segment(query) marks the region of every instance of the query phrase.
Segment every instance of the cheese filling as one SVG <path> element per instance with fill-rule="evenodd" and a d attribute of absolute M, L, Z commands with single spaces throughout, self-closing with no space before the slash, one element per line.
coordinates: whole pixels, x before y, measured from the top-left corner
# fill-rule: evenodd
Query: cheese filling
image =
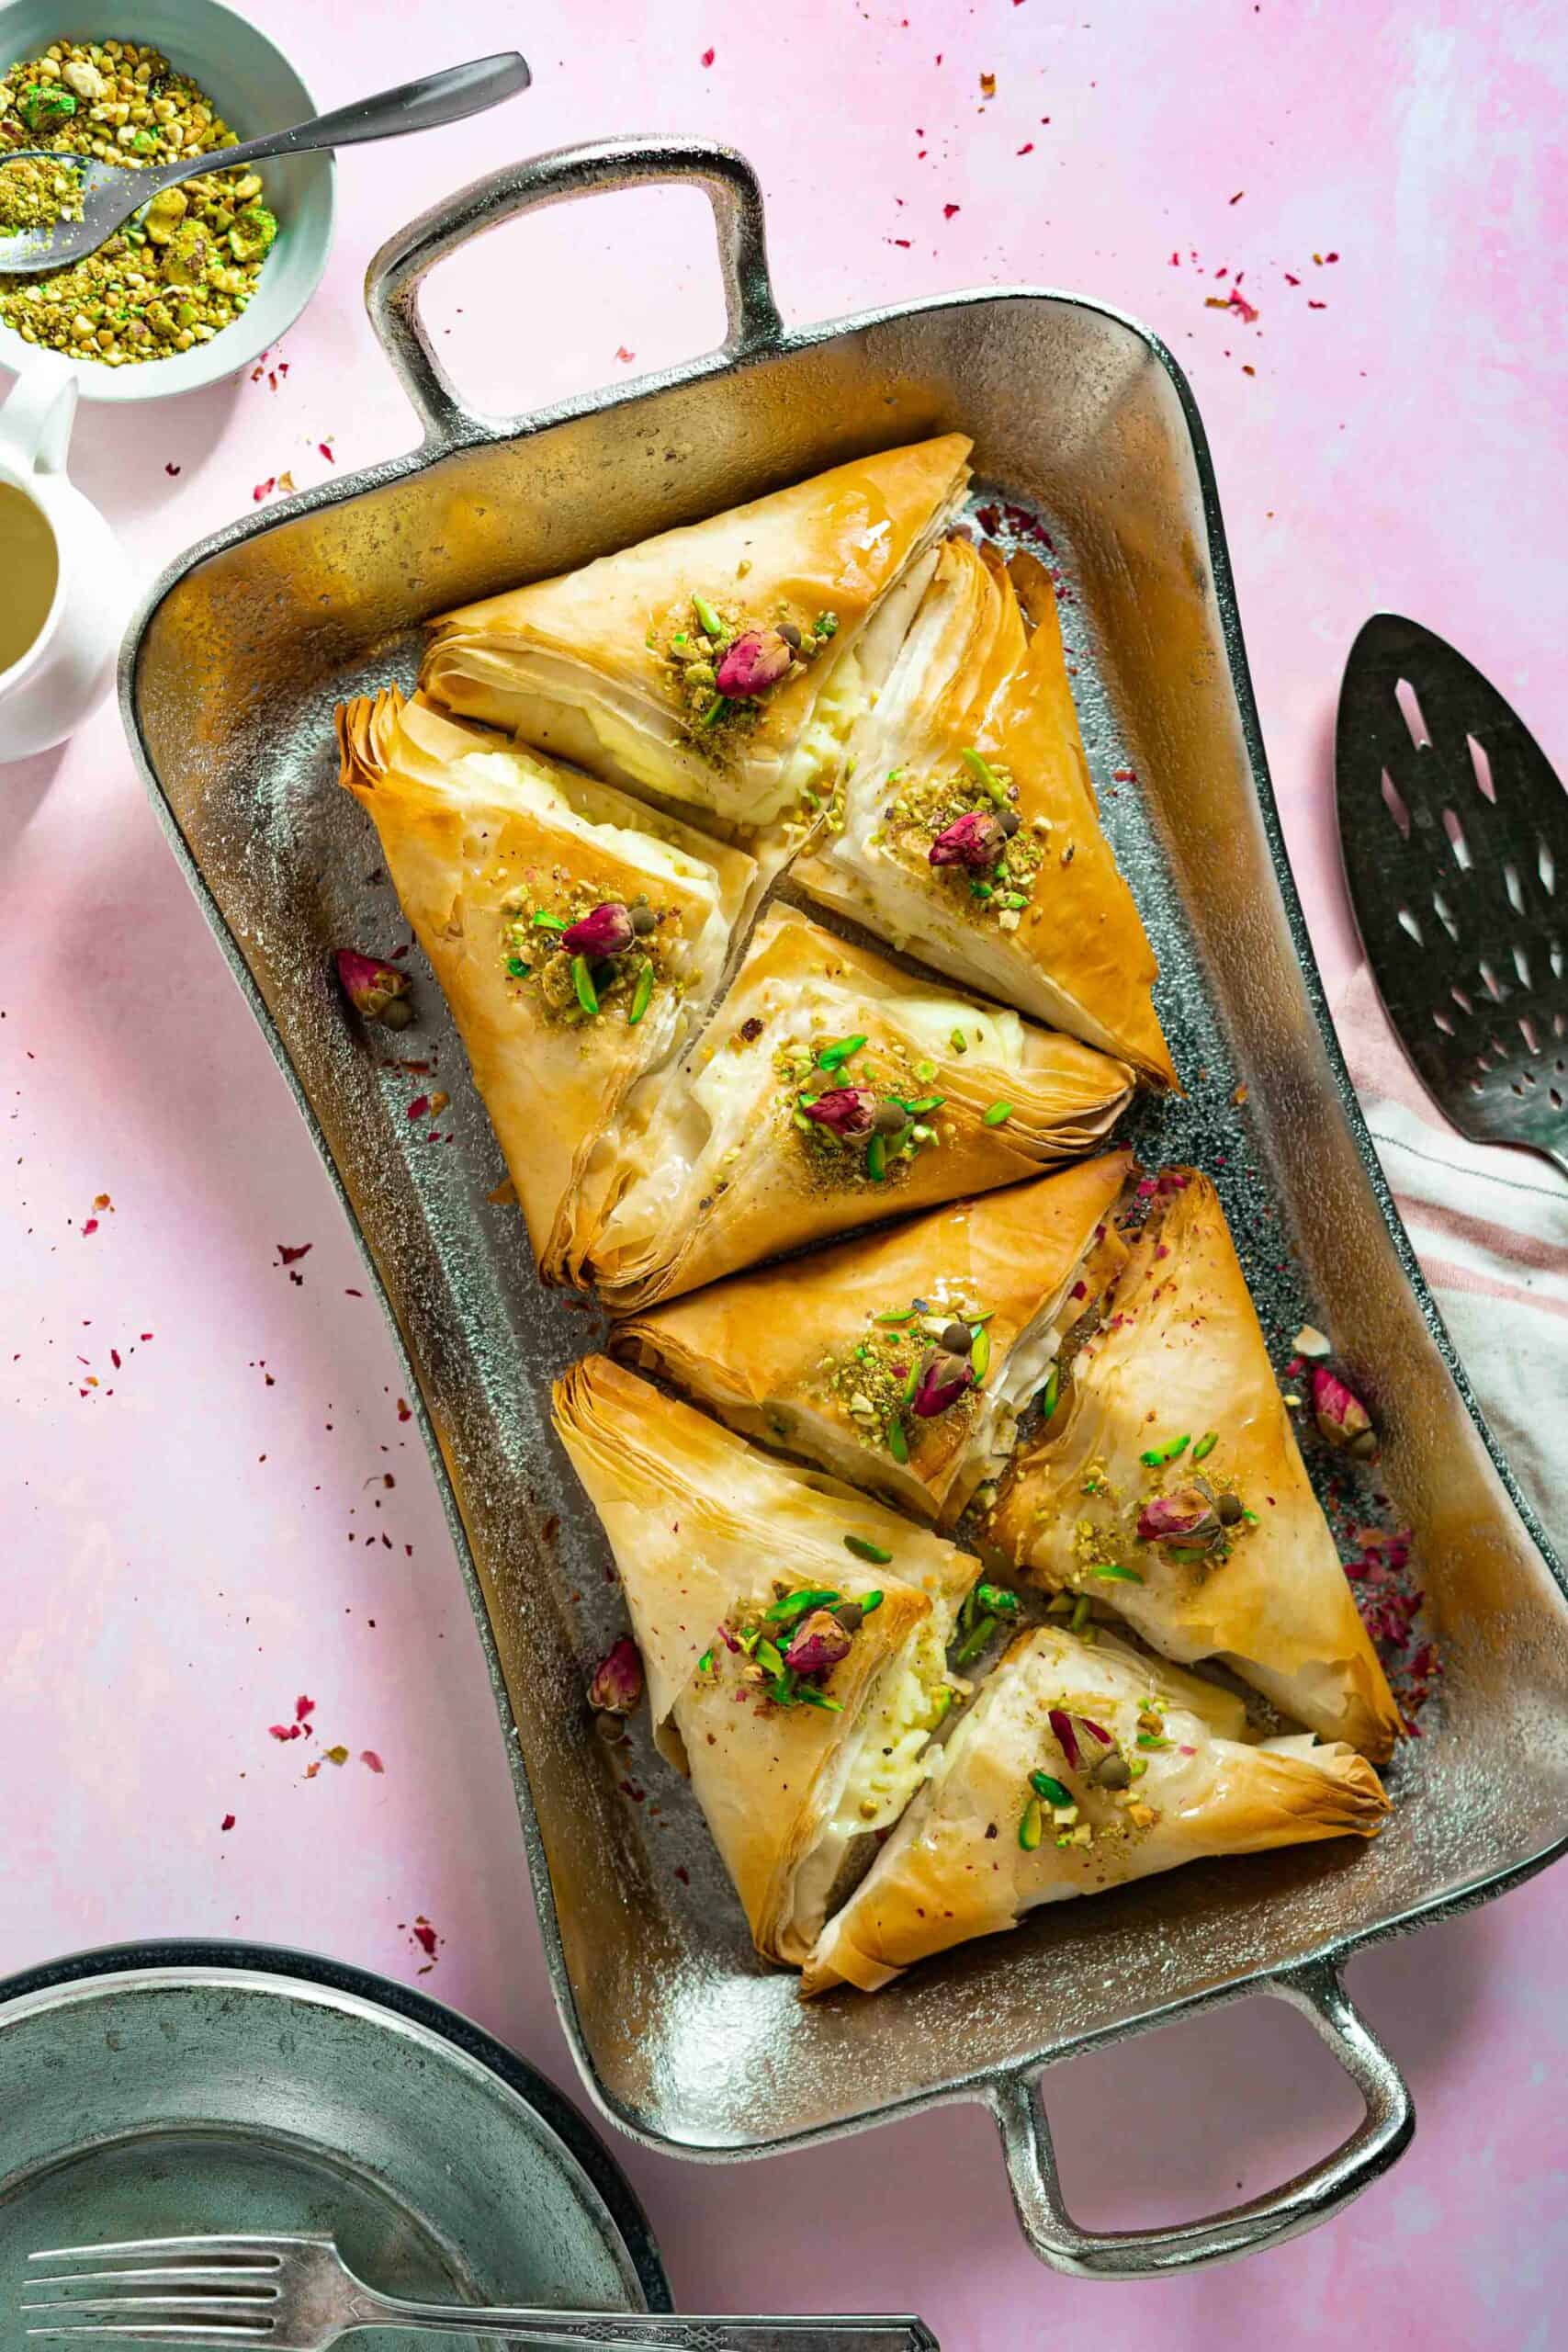
<path fill-rule="evenodd" d="M 955 1617 L 955 1603 L 938 1598 L 901 1656 L 890 1661 L 879 1682 L 859 1735 L 840 1759 L 839 1782 L 829 1799 L 832 1808 L 814 1846 L 799 1866 L 794 1890 L 794 1917 L 802 1935 L 814 1939 L 844 1866 L 858 1841 L 891 1827 L 901 1817 L 941 1751 L 931 1747 L 932 1735 L 950 1711 L 945 1657 Z"/>

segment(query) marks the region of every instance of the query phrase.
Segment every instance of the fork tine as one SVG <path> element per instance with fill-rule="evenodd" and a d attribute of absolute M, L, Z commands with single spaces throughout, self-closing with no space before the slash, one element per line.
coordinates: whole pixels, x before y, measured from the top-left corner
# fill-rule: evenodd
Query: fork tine
<path fill-rule="evenodd" d="M 268 2319 L 277 2297 L 276 2293 L 213 2296 L 152 2289 L 145 2292 L 94 2298 L 61 2297 L 22 2303 L 19 2307 L 24 2313 L 57 2313 L 73 2317 L 81 2313 L 122 2313 L 130 2316 L 164 2311 L 175 2316 L 195 2317 L 199 2315 L 241 2316 L 254 2312 Z"/>
<path fill-rule="evenodd" d="M 66 2260 L 188 2255 L 219 2258 L 252 2256 L 267 2259 L 272 2267 L 281 2264 L 289 2249 L 300 2244 L 325 2245 L 333 2242 L 324 2236 L 287 2239 L 259 2233 L 251 2235 L 184 2235 L 79 2245 L 36 2251 L 28 2256 L 30 2263 L 39 2264 Z"/>
<path fill-rule="evenodd" d="M 217 2345 L 241 2346 L 265 2344 L 272 2324 L 227 2325 L 211 2322 L 190 2324 L 168 2323 L 142 2325 L 110 2324 L 29 2328 L 28 2341 L 71 2339 L 111 2344 Z"/>
<path fill-rule="evenodd" d="M 255 2295 L 273 2301 L 280 2290 L 276 2283 L 282 2267 L 246 2266 L 204 2267 L 196 2265 L 162 2267 L 127 2267 L 79 2272 L 40 2273 L 27 2282 L 40 2291 L 94 2285 L 141 2286 L 164 2285 L 184 2288 L 221 2287 L 249 2288 Z"/>

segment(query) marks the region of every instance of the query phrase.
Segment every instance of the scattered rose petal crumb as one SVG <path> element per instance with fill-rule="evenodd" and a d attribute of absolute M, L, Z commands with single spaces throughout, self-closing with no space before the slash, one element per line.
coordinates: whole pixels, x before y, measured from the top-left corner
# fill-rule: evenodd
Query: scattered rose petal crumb
<path fill-rule="evenodd" d="M 982 71 L 978 78 L 982 98 L 988 99 L 996 96 L 997 85 L 997 77 L 994 72 Z"/>
<path fill-rule="evenodd" d="M 945 220 L 950 220 L 958 214 L 961 209 L 960 204 L 953 202 L 950 202 L 943 205 L 943 216 Z"/>
<path fill-rule="evenodd" d="M 636 353 L 623 345 L 617 347 L 615 356 L 618 361 L 624 364 L 628 364 L 635 360 Z"/>
<path fill-rule="evenodd" d="M 302 1724 L 315 1710 L 316 1703 L 314 1700 L 307 1695 L 302 1694 L 297 1698 L 295 1705 L 295 1720 Z"/>
<path fill-rule="evenodd" d="M 225 1833 L 231 1830 L 235 1826 L 236 1817 L 231 1812 L 225 1815 L 220 1823 L 220 1830 Z"/>
<path fill-rule="evenodd" d="M 359 1759 L 369 1770 L 378 1775 L 384 1774 L 385 1767 L 378 1752 L 368 1748 L 360 1752 Z"/>
<path fill-rule="evenodd" d="M 270 477 L 254 486 L 252 496 L 254 503 L 262 503 L 274 492 L 276 487 L 276 477 Z"/>
<path fill-rule="evenodd" d="M 172 478 L 178 477 L 183 469 L 179 465 L 166 461 L 164 468 L 166 475 Z"/>
<path fill-rule="evenodd" d="M 700 63 L 705 68 L 710 68 L 714 64 L 716 56 L 716 50 L 711 47 L 702 53 Z"/>
<path fill-rule="evenodd" d="M 317 443 L 318 453 L 330 464 L 335 464 L 335 455 L 329 440 L 322 440 Z"/>
<path fill-rule="evenodd" d="M 310 1250 L 313 1245 L 310 1244 L 292 1246 L 280 1244 L 276 1245 L 278 1251 L 280 1264 L 287 1267 L 294 1264 Z"/>

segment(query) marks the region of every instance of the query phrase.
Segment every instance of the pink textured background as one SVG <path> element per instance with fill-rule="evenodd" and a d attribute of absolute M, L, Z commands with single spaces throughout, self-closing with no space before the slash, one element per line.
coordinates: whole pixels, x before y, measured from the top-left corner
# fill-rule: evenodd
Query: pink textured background
<path fill-rule="evenodd" d="M 1566 188 L 1560 139 L 1568 58 L 1555 6 L 1149 0 L 1058 12 L 1045 0 L 805 0 L 780 11 L 614 0 L 566 9 L 267 0 L 257 11 L 328 105 L 383 80 L 525 40 L 538 84 L 509 110 L 455 130 L 344 160 L 338 243 L 321 296 L 288 342 L 288 373 L 144 411 L 84 413 L 73 465 L 148 574 L 288 468 L 300 483 L 395 452 L 415 437 L 358 300 L 363 266 L 386 232 L 465 179 L 520 153 L 615 131 L 681 129 L 734 140 L 761 172 L 782 304 L 797 320 L 967 284 L 1025 280 L 1088 289 L 1152 322 L 1190 373 L 1214 446 L 1264 723 L 1301 880 L 1331 989 L 1353 953 L 1336 872 L 1326 760 L 1339 663 L 1364 615 L 1389 605 L 1456 637 L 1567 758 Z M 0 775 L 0 1063 L 11 1142 L 3 1173 L 6 1563 L 0 1577 L 0 1966 L 124 1937 L 228 1933 L 311 1946 L 413 1980 L 421 1915 L 441 1938 L 425 1984 L 576 2088 L 546 1985 L 500 1737 L 426 1464 L 393 1409 L 399 1375 L 353 1247 L 280 1080 L 161 840 L 107 708 L 72 746 Z M 1039 2343 L 1071 2324 L 1100 2352 L 1213 2342 L 1540 2348 L 1560 2339 L 1568 2273 L 1561 2098 L 1568 2030 L 1560 1987 L 1568 1872 L 1363 1962 L 1351 1985 L 1409 2072 L 1422 2117 L 1415 2149 L 1389 2179 L 1321 2233 L 1242 2267 L 1141 2289 L 1079 2286 L 1040 2270 L 1015 2232 L 990 2123 L 963 2109 L 767 2165 L 697 2170 L 621 2146 L 688 2305 L 916 2307 L 953 2352 Z M 1301 2023 L 1261 2003 L 1064 2070 L 1051 2101 L 1073 2195 L 1090 2221 L 1170 2220 L 1266 2186 L 1345 2128 L 1350 2098 Z M 435 281 L 430 305 L 461 379 L 502 408 L 671 358 L 716 339 L 718 299 L 700 198 L 603 199 L 504 232 Z M 301 1773 L 316 1747 L 375 1747 L 387 1767 Z M 269 1739 L 301 1691 L 315 1697 L 315 1742 Z M 1258 319 L 1205 307 L 1235 278 Z M 290 1283 L 277 1244 L 313 1245 Z"/>

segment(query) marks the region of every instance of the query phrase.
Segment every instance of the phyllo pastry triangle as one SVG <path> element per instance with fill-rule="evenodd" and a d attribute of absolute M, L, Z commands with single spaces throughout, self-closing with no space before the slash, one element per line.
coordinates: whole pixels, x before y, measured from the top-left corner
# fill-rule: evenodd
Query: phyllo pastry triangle
<path fill-rule="evenodd" d="M 744 1907 L 757 1948 L 768 1957 L 799 1965 L 816 1941 L 833 1894 L 901 1813 L 919 1782 L 931 1735 L 952 1705 L 945 1647 L 979 1563 L 943 1540 L 820 1476 L 784 1465 L 601 1355 L 574 1365 L 555 1388 L 555 1424 L 609 1539 L 641 1652 L 658 1747 L 688 1775 Z"/>
<path fill-rule="evenodd" d="M 803 1458 L 922 1516 L 952 1526 L 983 1481 L 997 1476 L 1014 1445 L 1019 1414 L 1050 1380 L 1060 1346 L 1125 1253 L 1111 1221 L 1132 1163 L 1121 1151 L 910 1220 L 886 1235 L 868 1235 L 783 1265 L 718 1283 L 615 1330 L 614 1352 L 663 1374 L 749 1436 Z"/>
<path fill-rule="evenodd" d="M 998 555 L 958 538 L 947 542 L 876 704 L 859 718 L 852 742 L 852 768 L 812 850 L 796 865 L 795 877 L 814 896 L 960 980 L 1124 1059 L 1155 1085 L 1173 1086 L 1176 1076 L 1150 995 L 1158 970 L 1131 893 L 1103 837 L 1065 662 L 1055 590 L 1043 567 L 1025 552 L 1004 567 Z"/>
<path fill-rule="evenodd" d="M 1036 1906 L 1102 1890 L 1193 1860 L 1351 1835 L 1374 1836 L 1389 1806 L 1374 1770 L 1347 1744 L 1318 1745 L 1308 1734 L 1247 1746 L 1215 1727 L 1215 1710 L 1181 1678 L 1102 1634 L 1094 1647 L 1048 1625 L 1019 1636 L 935 1758 L 931 1773 L 871 1869 L 825 1930 L 806 1968 L 802 1991 L 813 1995 L 844 1983 L 873 1992 L 919 1960 L 1011 1926 Z"/>
<path fill-rule="evenodd" d="M 751 859 L 595 780 L 389 690 L 338 709 L 342 781 L 371 815 L 400 902 L 448 1000 L 521 1203 L 541 1272 L 555 1280 L 578 1256 L 614 1152 L 618 1108 L 637 1079 L 677 1054 L 716 988 L 755 870 Z"/>
<path fill-rule="evenodd" d="M 421 683 L 442 702 L 623 784 L 704 810 L 739 829 L 762 827 L 832 792 L 848 734 L 896 652 L 941 536 L 960 508 L 967 479 L 968 439 L 950 435 L 859 459 L 697 524 L 679 527 L 568 572 L 467 606 L 438 620 Z"/>
<path fill-rule="evenodd" d="M 642 1090 L 624 1124 L 617 1191 L 591 1250 L 591 1269 L 614 1308 L 637 1309 L 781 1251 L 914 1208 L 998 1186 L 1091 1149 L 1107 1134 L 1133 1091 L 1130 1071 L 1088 1046 L 1022 1022 L 1016 1013 L 957 996 L 829 933 L 795 911 L 778 909 L 764 917 L 716 1015 L 680 1070 Z"/>
<path fill-rule="evenodd" d="M 1098 1328 L 1076 1356 L 1056 1412 L 1010 1471 L 987 1531 L 1035 1582 L 1106 1600 L 1154 1646 L 1180 1661 L 1220 1658 L 1293 1720 L 1385 1760 L 1402 1723 L 1308 1477 L 1219 1201 L 1211 1182 L 1194 1170 L 1168 1171 Z"/>

